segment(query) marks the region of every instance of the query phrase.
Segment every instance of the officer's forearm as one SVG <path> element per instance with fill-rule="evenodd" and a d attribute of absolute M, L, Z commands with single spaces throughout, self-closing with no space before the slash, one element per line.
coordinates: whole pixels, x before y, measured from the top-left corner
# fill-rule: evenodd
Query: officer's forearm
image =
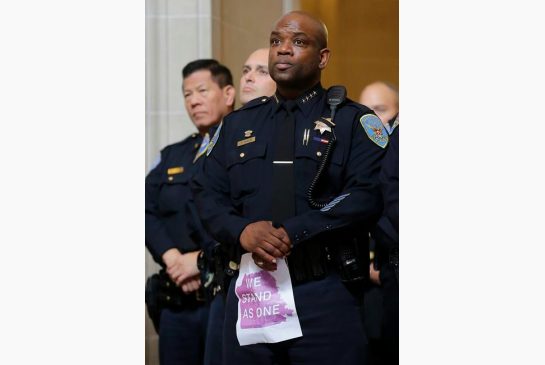
<path fill-rule="evenodd" d="M 377 220 L 382 209 L 382 203 L 376 189 L 352 189 L 350 195 L 342 194 L 338 196 L 347 196 L 330 208 L 326 207 L 320 210 L 311 210 L 286 220 L 282 224 L 289 236 L 293 246 L 310 239 L 320 234 L 343 228 L 354 224 L 354 222 L 361 221 L 371 222 Z"/>

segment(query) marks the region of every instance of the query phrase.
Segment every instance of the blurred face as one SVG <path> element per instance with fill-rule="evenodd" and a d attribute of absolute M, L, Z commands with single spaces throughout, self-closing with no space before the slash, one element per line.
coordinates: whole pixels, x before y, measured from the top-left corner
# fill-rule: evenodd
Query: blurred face
<path fill-rule="evenodd" d="M 325 48 L 321 50 L 318 41 L 319 32 L 318 25 L 312 19 L 300 14 L 289 14 L 280 19 L 271 33 L 270 38 L 269 69 L 272 79 L 276 81 L 278 88 L 289 88 L 305 90 L 313 86 L 320 80 L 320 72 L 326 65 L 329 58 L 329 49 Z"/>
<path fill-rule="evenodd" d="M 200 70 L 193 73 L 183 80 L 183 92 L 186 109 L 192 121 L 200 132 L 206 131 L 212 126 L 220 122 L 224 116 L 230 112 L 234 103 L 234 87 L 229 85 L 222 89 L 213 79 L 210 70 Z"/>
<path fill-rule="evenodd" d="M 398 102 L 398 96 L 396 92 L 384 84 L 382 83 L 374 83 L 369 85 L 362 91 L 359 102 L 373 110 L 381 120 L 384 125 L 387 125 L 389 120 L 390 120 L 397 114 L 399 109 Z"/>
<path fill-rule="evenodd" d="M 268 49 L 259 49 L 251 54 L 244 64 L 240 81 L 240 99 L 242 104 L 245 104 L 251 100 L 261 96 L 270 96 L 274 94 L 276 88 L 276 84 L 269 75 L 268 66 Z"/>

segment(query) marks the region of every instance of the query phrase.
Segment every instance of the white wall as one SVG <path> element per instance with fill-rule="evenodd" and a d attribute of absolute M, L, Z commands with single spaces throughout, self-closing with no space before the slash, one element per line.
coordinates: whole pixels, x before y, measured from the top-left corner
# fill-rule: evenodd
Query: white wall
<path fill-rule="evenodd" d="M 145 40 L 146 44 L 146 92 L 145 96 L 146 108 L 146 155 L 145 174 L 158 155 L 161 149 L 167 145 L 181 140 L 196 130 L 193 126 L 185 110 L 181 90 L 181 69 L 189 62 L 199 58 L 212 58 L 211 0 L 146 0 L 145 18 L 146 34 Z M 158 364 L 157 343 L 157 336 L 146 314 L 146 365 Z M 146 250 L 146 277 L 158 270 L 158 265 L 155 264 Z"/>

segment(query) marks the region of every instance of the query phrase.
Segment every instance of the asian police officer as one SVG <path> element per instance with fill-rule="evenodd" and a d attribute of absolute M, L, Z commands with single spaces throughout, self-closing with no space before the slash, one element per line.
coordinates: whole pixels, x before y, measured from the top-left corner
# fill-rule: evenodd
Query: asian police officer
<path fill-rule="evenodd" d="M 214 243 L 210 236 L 204 231 L 194 205 L 189 182 L 202 158 L 209 142 L 209 131 L 233 110 L 235 95 L 231 72 L 224 66 L 212 59 L 202 59 L 188 63 L 183 69 L 183 94 L 187 111 L 198 132 L 177 143 L 165 147 L 161 152 L 160 161 L 151 171 L 146 178 L 146 246 L 155 260 L 165 269 L 173 284 L 179 287 L 179 304 L 170 306 L 161 311 L 159 323 L 159 351 L 161 365 L 177 364 L 192 364 L 199 365 L 203 363 L 204 347 L 208 322 L 208 311 L 204 298 L 199 297 L 201 283 L 199 271 L 197 267 L 197 256 L 201 250 L 209 250 Z M 207 356 L 214 356 L 213 349 L 207 349 Z"/>

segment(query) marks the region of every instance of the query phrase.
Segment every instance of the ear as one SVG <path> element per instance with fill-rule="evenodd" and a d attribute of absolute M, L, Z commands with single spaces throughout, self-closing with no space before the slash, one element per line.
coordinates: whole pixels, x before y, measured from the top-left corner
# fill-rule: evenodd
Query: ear
<path fill-rule="evenodd" d="M 234 87 L 232 85 L 228 85 L 223 88 L 223 94 L 226 105 L 230 107 L 234 107 L 235 100 L 235 96 L 236 92 Z"/>
<path fill-rule="evenodd" d="M 320 51 L 320 61 L 319 66 L 320 70 L 324 70 L 327 65 L 330 57 L 330 50 L 329 48 L 325 48 L 321 50 Z"/>

